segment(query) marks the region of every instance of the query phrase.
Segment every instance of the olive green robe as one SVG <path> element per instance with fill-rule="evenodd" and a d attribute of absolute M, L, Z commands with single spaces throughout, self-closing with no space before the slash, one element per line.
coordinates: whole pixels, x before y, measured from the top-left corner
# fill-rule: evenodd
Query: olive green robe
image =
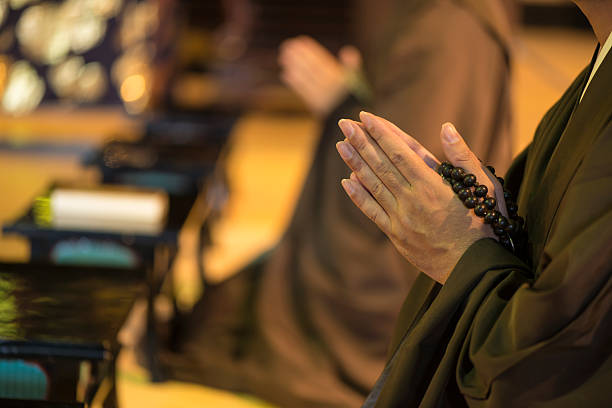
<path fill-rule="evenodd" d="M 507 187 L 518 191 L 519 213 L 525 217 L 529 238 L 525 253 L 516 256 L 491 239 L 479 240 L 465 252 L 443 287 L 422 274 L 417 280 L 404 305 L 394 337 L 390 360 L 364 406 L 379 407 L 612 407 L 612 54 L 608 54 L 596 73 L 582 100 L 578 103 L 593 64 L 582 72 L 558 102 L 544 117 L 530 146 L 515 162 L 507 176 Z"/>

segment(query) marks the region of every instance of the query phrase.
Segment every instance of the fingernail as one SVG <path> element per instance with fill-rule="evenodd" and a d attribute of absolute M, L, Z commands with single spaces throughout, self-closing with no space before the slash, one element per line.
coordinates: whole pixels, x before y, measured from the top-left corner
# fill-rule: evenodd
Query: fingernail
<path fill-rule="evenodd" d="M 345 119 L 341 119 L 338 123 L 339 126 L 343 132 L 347 137 L 351 137 L 354 133 L 354 131 L 353 127 L 349 121 Z"/>
<path fill-rule="evenodd" d="M 454 126 L 450 123 L 445 123 L 443 126 L 443 136 L 446 143 L 453 144 L 455 143 L 459 140 L 459 136 L 457 131 Z"/>
<path fill-rule="evenodd" d="M 350 180 L 346 179 L 342 179 L 341 182 L 341 184 L 347 193 L 352 194 L 353 194 L 354 190 L 354 188 Z"/>
<path fill-rule="evenodd" d="M 352 158 L 352 153 L 348 146 L 347 146 L 345 142 L 341 141 L 336 144 L 337 149 L 339 153 L 344 160 L 348 160 Z"/>
<path fill-rule="evenodd" d="M 371 114 L 367 112 L 363 111 L 361 111 L 359 116 L 362 122 L 366 127 L 369 130 L 374 127 L 374 116 Z"/>

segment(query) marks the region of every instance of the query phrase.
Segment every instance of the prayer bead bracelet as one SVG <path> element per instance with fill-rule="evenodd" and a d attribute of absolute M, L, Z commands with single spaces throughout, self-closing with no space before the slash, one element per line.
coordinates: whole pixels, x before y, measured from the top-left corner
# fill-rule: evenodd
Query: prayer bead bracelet
<path fill-rule="evenodd" d="M 504 189 L 504 198 L 510 221 L 497 210 L 497 201 L 494 197 L 488 196 L 488 189 L 486 185 L 478 184 L 475 175 L 466 173 L 464 169 L 460 167 L 454 167 L 450 162 L 443 162 L 438 166 L 437 171 L 442 177 L 452 188 L 459 198 L 468 209 L 473 209 L 475 214 L 492 227 L 494 233 L 498 238 L 500 243 L 506 248 L 515 252 L 516 248 L 515 244 L 522 235 L 524 222 L 523 218 L 518 215 L 518 207 L 513 200 L 510 192 Z M 495 170 L 492 166 L 487 166 L 490 172 L 495 176 Z M 504 182 L 503 178 L 496 176 L 503 188 Z"/>

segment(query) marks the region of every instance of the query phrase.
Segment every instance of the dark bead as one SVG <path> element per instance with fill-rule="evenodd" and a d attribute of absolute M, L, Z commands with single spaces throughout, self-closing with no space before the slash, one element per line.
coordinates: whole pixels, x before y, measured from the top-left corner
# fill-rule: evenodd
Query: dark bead
<path fill-rule="evenodd" d="M 505 182 L 503 178 L 501 177 L 497 177 L 497 179 L 502 186 L 503 186 Z"/>
<path fill-rule="evenodd" d="M 473 208 L 478 204 L 478 200 L 476 197 L 470 196 L 465 199 L 464 204 L 467 208 Z"/>
<path fill-rule="evenodd" d="M 494 228 L 494 234 L 500 237 L 505 235 L 506 233 L 506 232 L 503 228 L 495 227 Z"/>
<path fill-rule="evenodd" d="M 488 224 L 494 224 L 497 219 L 499 216 L 499 215 L 498 211 L 494 210 L 487 210 L 487 211 L 484 218 L 484 222 Z M 483 204 L 482 204 L 483 206 L 485 205 Z"/>
<path fill-rule="evenodd" d="M 504 190 L 504 200 L 506 200 L 507 201 L 512 199 L 512 195 L 510 191 L 506 190 Z"/>
<path fill-rule="evenodd" d="M 456 193 L 457 193 L 462 189 L 464 188 L 462 183 L 458 181 L 455 181 L 452 186 L 453 191 Z"/>
<path fill-rule="evenodd" d="M 465 175 L 465 173 L 464 169 L 460 167 L 456 167 L 451 171 L 451 175 L 454 180 L 458 181 L 462 181 Z"/>
<path fill-rule="evenodd" d="M 497 227 L 503 228 L 505 229 L 509 224 L 509 220 L 508 222 L 507 218 L 502 215 L 499 215 L 494 225 Z"/>
<path fill-rule="evenodd" d="M 474 210 L 475 214 L 479 217 L 484 217 L 487 211 L 486 206 L 485 208 L 484 204 L 479 204 L 475 206 Z"/>
<path fill-rule="evenodd" d="M 472 174 L 467 174 L 463 179 L 463 184 L 467 187 L 471 187 L 475 185 L 476 183 L 476 176 Z"/>
<path fill-rule="evenodd" d="M 492 166 L 486 166 L 489 171 L 494 175 L 495 175 L 495 168 Z"/>
<path fill-rule="evenodd" d="M 461 201 L 465 201 L 467 198 L 472 196 L 472 193 L 470 189 L 468 188 L 463 188 L 456 193 Z"/>
<path fill-rule="evenodd" d="M 491 210 L 495 209 L 497 202 L 496 204 L 496 199 L 492 197 L 487 197 L 483 202 L 484 205 L 490 210 Z"/>
<path fill-rule="evenodd" d="M 446 162 L 442 162 L 438 167 L 438 173 L 446 177 L 450 177 L 450 171 L 451 173 L 453 167 L 450 163 Z"/>
<path fill-rule="evenodd" d="M 511 250 L 512 248 L 512 244 L 509 237 L 506 235 L 507 236 L 500 237 L 500 243 L 506 248 Z"/>
<path fill-rule="evenodd" d="M 451 186 L 453 183 L 453 182 L 452 178 L 444 176 L 442 177 L 443 181 L 444 181 L 450 184 Z"/>
<path fill-rule="evenodd" d="M 510 220 L 507 227 L 505 227 L 505 231 L 512 235 L 516 234 L 516 233 L 518 230 L 518 226 L 515 220 Z"/>
<path fill-rule="evenodd" d="M 518 226 L 522 228 L 522 227 L 524 224 L 524 220 L 523 218 L 519 216 L 516 216 L 511 218 L 516 221 Z"/>
<path fill-rule="evenodd" d="M 486 196 L 488 192 L 488 188 L 484 185 L 480 185 L 476 187 L 474 191 L 474 195 L 481 198 Z"/>
<path fill-rule="evenodd" d="M 513 216 L 517 214 L 518 208 L 517 204 L 512 201 L 508 202 L 507 201 L 506 205 L 508 212 L 510 216 Z"/>

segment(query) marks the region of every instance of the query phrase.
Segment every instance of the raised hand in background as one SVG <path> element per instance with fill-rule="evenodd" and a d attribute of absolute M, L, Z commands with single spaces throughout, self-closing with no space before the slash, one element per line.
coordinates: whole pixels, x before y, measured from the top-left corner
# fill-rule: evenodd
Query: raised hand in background
<path fill-rule="evenodd" d="M 313 113 L 321 117 L 325 117 L 336 108 L 349 93 L 359 75 L 362 63 L 361 54 L 354 46 L 346 46 L 341 49 L 337 58 L 318 42 L 307 36 L 299 36 L 285 41 L 280 45 L 278 60 L 281 67 L 281 80 L 301 97 L 304 102 Z"/>

